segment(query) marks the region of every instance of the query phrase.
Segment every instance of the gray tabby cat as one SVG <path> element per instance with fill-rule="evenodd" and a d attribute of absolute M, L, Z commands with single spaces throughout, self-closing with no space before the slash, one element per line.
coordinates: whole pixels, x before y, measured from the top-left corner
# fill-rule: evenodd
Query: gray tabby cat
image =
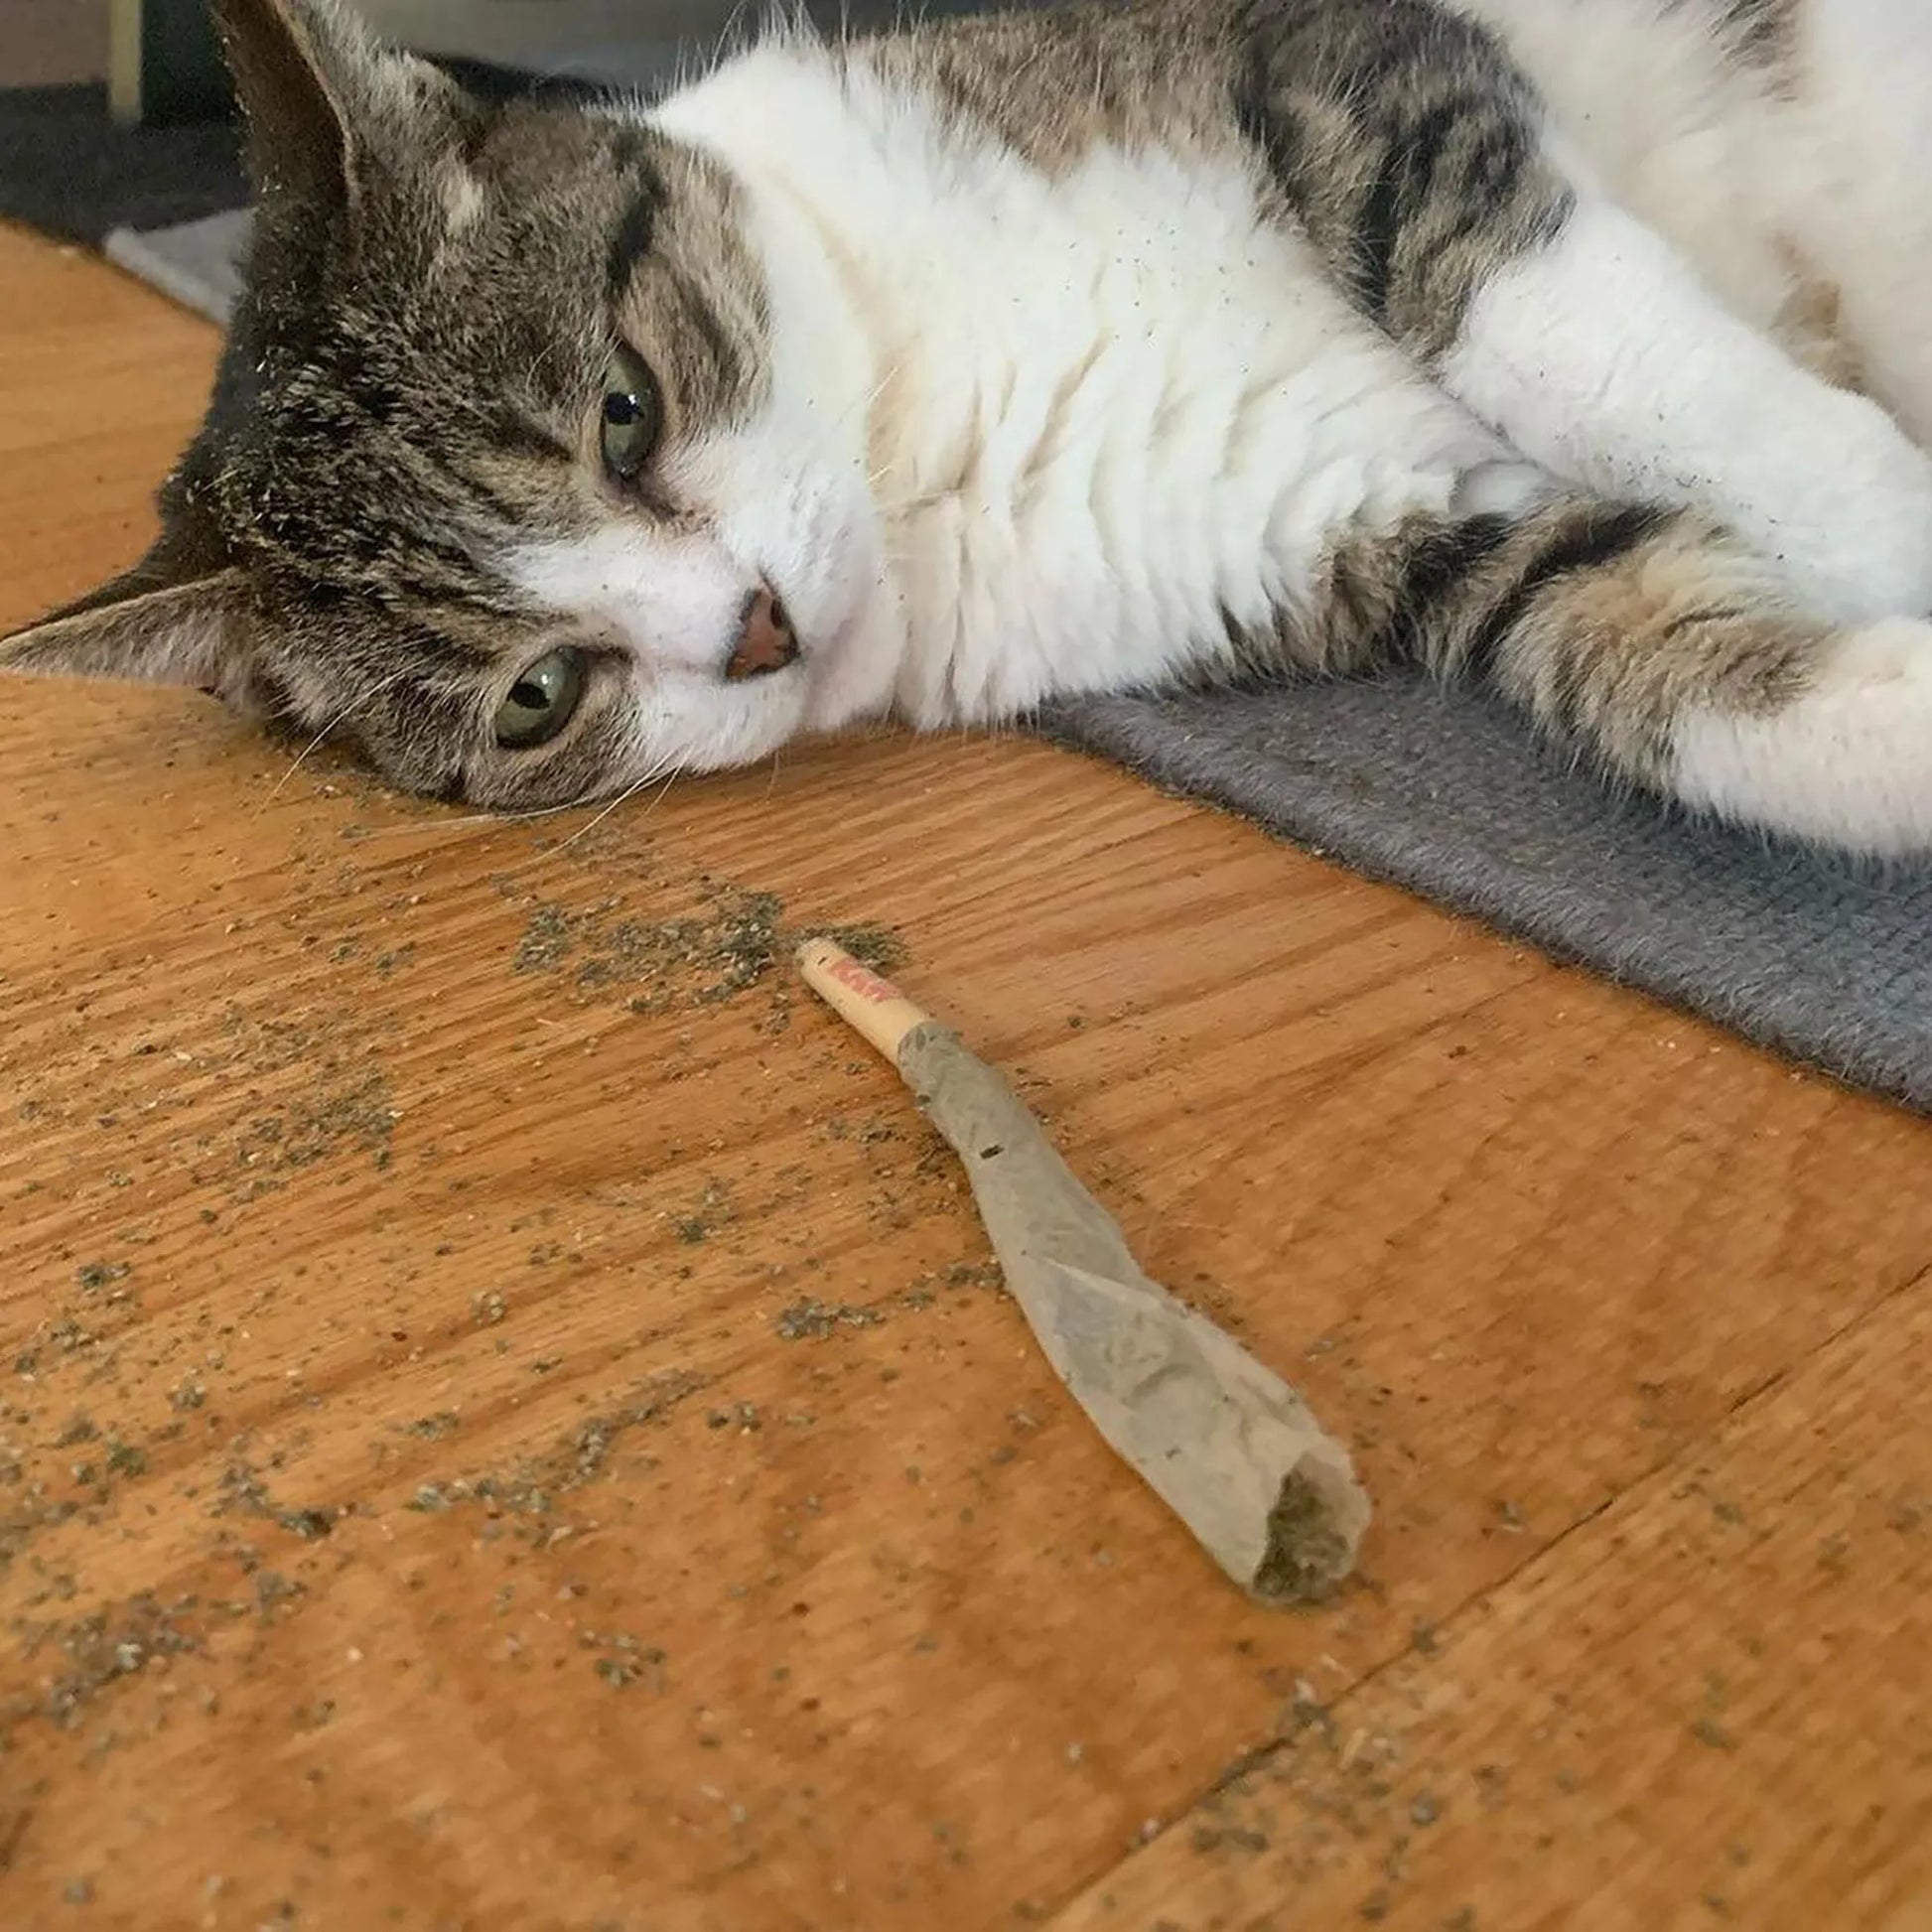
<path fill-rule="evenodd" d="M 922 728 L 1010 719 L 1060 695 L 1298 668 L 1340 673 L 1400 658 L 1491 684 L 1609 776 L 1741 821 L 1873 853 L 1932 843 L 1932 9 L 1919 0 L 1137 0 L 935 24 L 837 46 L 779 29 L 659 103 L 478 102 L 429 66 L 382 50 L 327 0 L 215 0 L 248 122 L 260 210 L 247 287 L 206 426 L 163 491 L 164 535 L 132 572 L 0 648 L 20 670 L 183 679 L 300 732 L 348 734 L 398 785 L 499 808 L 535 807 L 766 757 L 798 734 L 891 715 Z"/>

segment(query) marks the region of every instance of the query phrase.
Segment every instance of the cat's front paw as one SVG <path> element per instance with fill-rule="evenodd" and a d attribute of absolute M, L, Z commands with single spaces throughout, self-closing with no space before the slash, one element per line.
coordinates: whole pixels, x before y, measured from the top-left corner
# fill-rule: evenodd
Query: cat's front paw
<path fill-rule="evenodd" d="M 1806 689 L 1774 711 L 1702 710 L 1682 719 L 1676 729 L 1674 790 L 1682 799 L 1730 819 L 1858 853 L 1885 857 L 1932 855 L 1932 624 L 1909 619 L 1890 619 L 1831 639 Z"/>
<path fill-rule="evenodd" d="M 1802 510 L 1771 522 L 1772 547 L 1820 614 L 1845 624 L 1866 624 L 1897 617 L 1932 618 L 1932 459 L 1908 441 L 1884 413 L 1863 398 L 1846 395 L 1838 426 L 1842 440 L 1818 454 Z"/>

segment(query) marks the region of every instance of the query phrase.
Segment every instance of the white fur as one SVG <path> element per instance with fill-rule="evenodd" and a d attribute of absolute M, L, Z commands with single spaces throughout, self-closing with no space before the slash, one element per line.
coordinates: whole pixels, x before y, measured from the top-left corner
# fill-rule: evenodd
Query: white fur
<path fill-rule="evenodd" d="M 1504 34 L 1553 106 L 1553 145 L 1580 185 L 1577 214 L 1556 244 L 1512 263 L 1476 298 L 1461 342 L 1433 381 L 1348 307 L 1294 236 L 1267 224 L 1247 170 L 1203 153 L 1101 150 L 1051 181 L 995 144 L 961 134 L 856 61 L 842 73 L 810 46 L 765 44 L 677 93 L 652 118 L 717 156 L 741 182 L 771 295 L 770 402 L 748 424 L 683 451 L 673 488 L 705 533 L 617 519 L 594 541 L 527 552 L 517 574 L 559 610 L 593 616 L 632 648 L 640 763 L 705 767 L 764 756 L 796 732 L 892 713 L 921 727 L 992 722 L 1061 694 L 1150 683 L 1226 658 L 1228 629 L 1294 613 L 1337 537 L 1386 529 L 1406 512 L 1519 507 L 1565 476 L 1613 493 L 1701 503 L 1777 558 L 1820 612 L 1860 622 L 1932 608 L 1932 465 L 1879 409 L 1803 373 L 1769 337 L 1805 265 L 1859 281 L 1846 313 L 1882 316 L 1869 343 L 1898 414 L 1932 419 L 1924 299 L 1932 247 L 1895 264 L 1882 237 L 1925 234 L 1927 115 L 1888 95 L 1874 115 L 1881 166 L 1854 192 L 1859 62 L 1915 58 L 1914 75 L 1932 77 L 1932 36 L 1908 16 L 1922 0 L 1811 0 L 1815 66 L 1791 91 L 1719 54 L 1709 9 L 1644 0 L 1464 0 Z M 1922 626 L 1876 624 L 1848 643 L 1813 695 L 1770 719 L 1689 721 L 1679 741 L 1681 785 L 1698 803 L 1806 834 L 1882 848 L 1932 837 L 1922 773 L 1932 768 Z M 796 665 L 740 686 L 722 680 L 746 597 L 762 581 L 786 600 L 803 646 Z M 1832 207 L 1863 209 L 1872 234 L 1833 240 Z"/>
<path fill-rule="evenodd" d="M 999 149 L 948 139 L 922 106 L 855 71 L 843 85 L 812 54 L 766 47 L 675 98 L 658 116 L 669 131 L 713 148 L 745 183 L 778 296 L 771 305 L 778 367 L 802 372 L 773 384 L 777 405 L 816 418 L 815 462 L 867 478 L 873 514 L 856 533 L 877 567 L 841 622 L 822 628 L 780 569 L 773 580 L 798 619 L 817 727 L 892 710 L 922 727 L 1012 717 L 1052 694 L 1135 685 L 1226 656 L 1228 621 L 1262 625 L 1306 595 L 1321 552 L 1348 526 L 1385 528 L 1408 509 L 1445 510 L 1468 492 L 1519 503 L 1540 481 L 1346 307 L 1293 240 L 1267 228 L 1246 171 L 1196 158 L 1105 150 L 1053 182 Z M 762 498 L 763 552 L 783 550 L 798 518 L 783 501 L 812 434 L 774 415 L 752 424 L 722 457 Z M 838 263 L 838 282 L 811 289 L 809 263 Z M 827 367 L 827 344 L 858 345 L 842 369 Z"/>
<path fill-rule="evenodd" d="M 443 163 L 436 176 L 436 189 L 449 235 L 454 239 L 468 232 L 482 216 L 486 207 L 486 197 L 475 174 L 458 159 L 451 157 Z"/>
<path fill-rule="evenodd" d="M 1810 255 L 1843 291 L 1845 319 L 1858 344 L 1869 387 L 1922 443 L 1932 447 L 1932 7 L 1923 0 L 1809 0 L 1800 24 L 1806 82 L 1789 118 L 1802 132 L 1800 178 L 1790 182 L 1793 229 Z"/>
<path fill-rule="evenodd" d="M 1442 368 L 1445 383 L 1526 454 L 1605 494 L 1702 506 L 1784 566 L 1820 613 L 1853 621 L 1932 608 L 1932 463 L 1877 406 L 1808 374 L 1765 337 L 1724 309 L 1662 237 L 1601 197 L 1586 195 L 1555 244 L 1521 257 L 1489 280 L 1472 302 L 1461 341 Z"/>
<path fill-rule="evenodd" d="M 1932 10 L 1925 0 L 1799 0 L 1793 45 L 1780 72 L 1728 57 L 1714 25 L 1724 11 L 1711 0 L 1459 0 L 1463 8 L 1498 31 L 1551 109 L 1552 120 L 1605 193 L 1672 243 L 1725 308 L 1756 329 L 1771 330 L 1802 269 L 1835 286 L 1871 391 L 1921 444 L 1932 443 Z"/>
<path fill-rule="evenodd" d="M 593 625 L 629 648 L 632 736 L 639 771 L 716 768 L 759 760 L 804 728 L 802 693 L 795 683 L 774 679 L 768 688 L 725 682 L 723 668 L 738 638 L 745 609 L 761 577 L 756 565 L 727 549 L 715 536 L 659 529 L 627 518 L 585 540 L 531 544 L 509 561 L 510 572 L 526 594 L 562 614 Z"/>
<path fill-rule="evenodd" d="M 1811 690 L 1776 712 L 1755 717 L 1700 711 L 1683 719 L 1676 735 L 1675 790 L 1689 804 L 1769 829 L 1877 856 L 1932 849 L 1932 625 L 1896 618 L 1848 636 L 1835 647 Z"/>
<path fill-rule="evenodd" d="M 1810 163 L 1792 134 L 1789 113 L 1760 71 L 1728 58 L 1712 26 L 1713 6 L 1702 0 L 1463 0 L 1463 8 L 1496 31 L 1536 85 L 1565 147 L 1601 189 L 1696 264 L 1699 277 L 1728 311 L 1758 329 L 1770 329 L 1792 288 L 1793 261 L 1781 237 L 1782 210 Z"/>

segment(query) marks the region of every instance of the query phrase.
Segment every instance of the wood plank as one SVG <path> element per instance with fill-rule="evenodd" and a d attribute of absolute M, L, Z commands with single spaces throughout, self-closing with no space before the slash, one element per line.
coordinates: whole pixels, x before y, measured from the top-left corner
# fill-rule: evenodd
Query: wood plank
<path fill-rule="evenodd" d="M 58 246 L 0 222 L 0 624 L 11 629 L 137 556 L 152 533 L 151 493 L 201 416 L 215 359 L 215 337 L 207 324 L 160 300 L 150 291 L 74 247 Z"/>
<path fill-rule="evenodd" d="M 1908 1421 L 1932 1368 L 1932 1276 L 1891 1298 L 1786 1379 L 1742 1404 L 1719 1435 L 1634 1487 L 1428 1643 L 1325 1707 L 1312 1690 L 1289 1715 L 1290 1736 L 1051 1921 L 1056 1932 L 1373 1924 L 1391 1928 L 1719 1926 L 1848 1931 L 1932 1925 L 1932 1743 L 1925 1726 L 1925 1661 L 1932 1630 L 1932 1442 Z"/>
<path fill-rule="evenodd" d="M 1045 1916 L 1278 1728 L 1304 1677 L 1330 1703 L 1506 1581 L 1924 1271 L 1932 1252 L 1924 1125 L 1087 761 L 1026 742 L 864 740 L 590 817 L 501 825 L 391 798 L 345 764 L 279 755 L 191 695 L 36 686 L 1 775 L 0 1360 L 5 1576 L 0 1576 L 0 1922 L 123 1924 L 299 1924 L 978 1927 Z M 891 927 L 912 985 L 1010 1067 L 1160 1277 L 1214 1309 L 1354 1443 L 1379 1510 L 1364 1587 L 1315 1616 L 1265 1614 L 1233 1596 L 1071 1413 L 993 1287 L 963 1186 L 888 1072 L 764 963 L 774 933 L 824 921 Z M 199 407 L 208 334 L 106 271 L 0 232 L 0 423 L 31 406 L 49 427 L 0 469 L 0 622 L 84 585 L 140 547 L 148 489 Z M 63 472 L 62 446 L 114 433 L 122 459 Z"/>

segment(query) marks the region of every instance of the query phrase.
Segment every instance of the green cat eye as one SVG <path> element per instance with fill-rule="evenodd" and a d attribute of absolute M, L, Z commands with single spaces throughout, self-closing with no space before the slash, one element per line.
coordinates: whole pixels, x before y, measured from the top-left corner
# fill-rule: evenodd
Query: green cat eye
<path fill-rule="evenodd" d="M 626 346 L 619 345 L 609 368 L 601 409 L 601 447 L 604 466 L 613 477 L 627 482 L 637 477 L 653 453 L 661 428 L 661 403 L 657 384 L 645 362 Z"/>
<path fill-rule="evenodd" d="M 529 749 L 550 741 L 566 727 L 578 708 L 586 683 L 584 653 L 567 646 L 548 653 L 523 669 L 498 707 L 494 721 L 494 736 L 499 747 L 516 750 Z"/>

